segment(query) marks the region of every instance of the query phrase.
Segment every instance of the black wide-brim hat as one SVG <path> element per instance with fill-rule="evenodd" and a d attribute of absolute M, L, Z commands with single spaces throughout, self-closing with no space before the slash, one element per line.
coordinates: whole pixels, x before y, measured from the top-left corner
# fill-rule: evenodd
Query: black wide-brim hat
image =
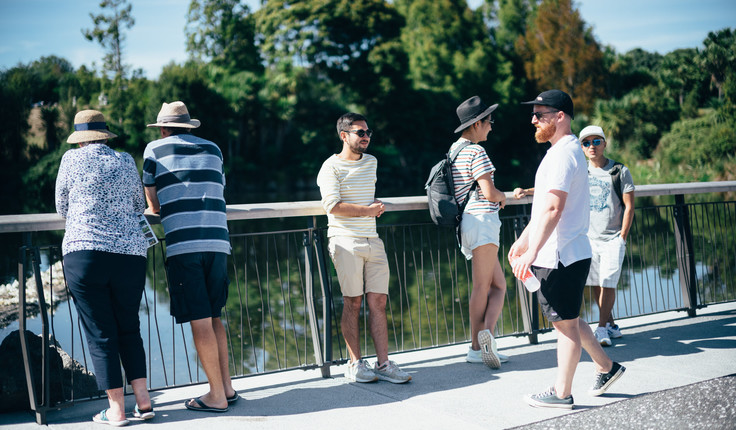
<path fill-rule="evenodd" d="M 459 120 L 461 124 L 453 131 L 456 133 L 461 131 L 478 121 L 491 114 L 498 106 L 498 103 L 491 106 L 486 105 L 480 98 L 479 96 L 473 96 L 462 103 L 457 107 L 456 112 Z"/>

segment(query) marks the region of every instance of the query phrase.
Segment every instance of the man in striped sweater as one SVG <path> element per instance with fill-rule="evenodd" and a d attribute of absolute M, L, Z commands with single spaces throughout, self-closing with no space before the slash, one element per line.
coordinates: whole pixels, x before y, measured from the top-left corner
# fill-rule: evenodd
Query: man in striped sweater
<path fill-rule="evenodd" d="M 200 126 L 200 121 L 191 118 L 184 103 L 178 102 L 164 103 L 155 123 L 147 126 L 160 128 L 161 139 L 149 143 L 144 151 L 143 182 L 150 212 L 160 213 L 166 239 L 167 269 L 170 297 L 170 311 L 178 323 L 190 322 L 194 342 L 203 369 L 208 379 L 210 391 L 201 397 L 191 399 L 185 403 L 186 408 L 197 411 L 224 412 L 239 398 L 232 386 L 228 365 L 227 336 L 220 317 L 228 295 L 227 258 L 231 251 L 227 223 L 224 193 L 225 180 L 222 154 L 217 144 L 191 135 L 191 130 Z"/>
<path fill-rule="evenodd" d="M 383 243 L 376 232 L 376 218 L 381 216 L 385 210 L 384 204 L 375 198 L 375 190 L 377 162 L 376 158 L 366 153 L 373 132 L 368 127 L 366 118 L 356 113 L 347 113 L 337 120 L 337 131 L 342 144 L 341 152 L 330 157 L 323 163 L 317 178 L 322 198 L 322 204 L 328 216 L 329 251 L 336 270 L 344 301 L 341 325 L 350 358 L 345 375 L 347 379 L 356 382 L 372 382 L 380 379 L 395 383 L 405 383 L 412 377 L 402 370 L 392 361 L 388 361 L 388 337 L 386 313 L 386 306 L 390 276 L 388 262 Z M 365 294 L 368 311 L 369 325 L 377 359 L 375 366 L 371 369 L 361 355 L 359 322 L 362 299 Z"/>

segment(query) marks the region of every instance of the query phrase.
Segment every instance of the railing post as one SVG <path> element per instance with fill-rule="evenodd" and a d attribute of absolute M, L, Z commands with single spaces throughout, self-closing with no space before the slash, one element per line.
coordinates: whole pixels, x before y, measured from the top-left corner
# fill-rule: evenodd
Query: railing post
<path fill-rule="evenodd" d="M 538 344 L 538 339 L 539 326 L 538 302 L 537 295 L 528 291 L 519 279 L 514 278 L 521 311 L 524 330 L 528 335 L 530 344 Z M 515 240 L 519 238 L 526 225 L 526 210 L 522 216 L 513 218 L 513 223 Z"/>
<path fill-rule="evenodd" d="M 309 319 L 315 358 L 317 365 L 321 367 L 323 376 L 325 378 L 325 362 L 323 354 L 318 321 L 316 315 L 316 308 L 314 298 L 314 281 L 313 283 L 314 269 L 312 247 L 314 231 L 310 221 L 309 230 L 304 233 L 303 240 L 305 263 L 306 297 L 305 297 Z"/>
<path fill-rule="evenodd" d="M 48 321 L 39 265 L 40 256 L 39 249 L 22 246 L 19 251 L 19 330 L 21 349 L 28 391 L 30 406 L 35 411 L 36 421 L 39 425 L 47 424 L 46 412 L 51 406 L 50 387 L 50 369 Z M 33 267 L 35 284 L 39 302 L 39 308 L 42 324 L 41 378 L 41 393 L 35 393 L 35 381 L 29 348 L 26 336 L 26 299 L 25 295 L 26 275 L 26 268 L 28 261 L 28 252 L 30 248 L 33 252 L 31 259 Z"/>
<path fill-rule="evenodd" d="M 695 270 L 695 265 L 693 241 L 688 209 L 684 201 L 684 195 L 679 194 L 675 196 L 675 204 L 674 209 L 676 252 L 680 283 L 684 304 L 690 317 L 696 316 L 696 311 L 698 306 L 697 293 L 697 278 Z"/>
<path fill-rule="evenodd" d="M 313 238 L 313 242 L 322 291 L 323 303 L 323 334 L 324 344 L 323 348 L 324 352 L 325 365 L 322 370 L 323 377 L 330 377 L 330 366 L 332 362 L 332 351 L 333 347 L 332 342 L 332 294 L 330 286 L 330 282 L 324 250 L 322 235 L 315 231 Z M 314 217 L 312 223 L 316 226 L 316 220 Z"/>

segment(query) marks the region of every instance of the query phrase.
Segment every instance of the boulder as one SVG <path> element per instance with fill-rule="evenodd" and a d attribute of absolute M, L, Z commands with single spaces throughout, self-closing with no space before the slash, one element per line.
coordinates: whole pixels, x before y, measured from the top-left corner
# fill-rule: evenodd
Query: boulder
<path fill-rule="evenodd" d="M 50 378 L 51 406 L 73 399 L 87 398 L 103 394 L 97 387 L 95 376 L 60 348 L 57 342 L 52 341 L 47 355 L 50 361 Z M 0 405 L 0 412 L 7 412 L 23 410 L 31 410 L 20 342 L 20 332 L 17 330 L 10 333 L 0 344 L 0 392 L 4 398 Z M 31 370 L 34 376 L 35 388 L 37 400 L 41 400 L 41 364 L 42 338 L 30 331 L 24 331 L 30 353 Z"/>

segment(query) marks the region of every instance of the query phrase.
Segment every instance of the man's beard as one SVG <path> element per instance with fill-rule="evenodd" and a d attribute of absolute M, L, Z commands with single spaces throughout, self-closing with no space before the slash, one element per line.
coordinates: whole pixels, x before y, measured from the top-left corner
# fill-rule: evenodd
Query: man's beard
<path fill-rule="evenodd" d="M 548 123 L 547 125 L 543 125 L 538 127 L 535 133 L 535 138 L 538 143 L 545 143 L 549 141 L 555 135 L 557 127 L 555 123 Z"/>
<path fill-rule="evenodd" d="M 357 154 L 361 154 L 366 152 L 368 146 L 362 146 L 360 142 L 356 142 L 355 144 L 350 144 L 348 145 L 349 147 L 352 151 L 353 152 Z"/>

